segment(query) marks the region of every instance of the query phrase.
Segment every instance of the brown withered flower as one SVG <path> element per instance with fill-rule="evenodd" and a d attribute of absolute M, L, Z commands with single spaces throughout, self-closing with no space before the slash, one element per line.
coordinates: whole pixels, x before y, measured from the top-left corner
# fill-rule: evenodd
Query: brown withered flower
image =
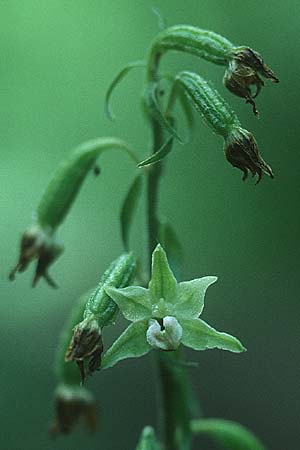
<path fill-rule="evenodd" d="M 84 421 L 88 429 L 93 433 L 96 429 L 96 406 L 95 401 L 91 393 L 86 389 L 82 387 L 62 384 L 57 389 L 55 393 L 55 420 L 53 424 L 50 428 L 50 434 L 56 436 L 59 434 L 69 434 L 73 429 L 76 424 L 82 420 Z"/>
<path fill-rule="evenodd" d="M 274 176 L 271 167 L 264 161 L 259 152 L 257 143 L 253 135 L 248 131 L 240 127 L 234 127 L 232 131 L 225 141 L 225 149 L 226 158 L 233 166 L 238 168 L 243 171 L 243 175 L 242 179 L 246 180 L 249 170 L 253 176 L 257 175 L 258 177 L 256 184 L 260 182 L 264 173 L 274 179 Z"/>
<path fill-rule="evenodd" d="M 65 355 L 65 361 L 75 361 L 80 369 L 82 383 L 84 383 L 86 376 L 86 371 L 89 376 L 95 371 L 99 369 L 101 364 L 101 356 L 103 351 L 103 347 L 101 330 L 96 319 L 90 317 L 85 319 L 76 326 L 73 331 L 73 335 L 70 343 Z"/>
<path fill-rule="evenodd" d="M 24 231 L 20 245 L 20 253 L 18 261 L 16 265 L 9 274 L 9 278 L 11 281 L 15 279 L 16 273 L 25 271 L 31 261 L 37 260 L 35 273 L 32 284 L 34 287 L 42 276 L 51 287 L 58 287 L 47 271 L 49 267 L 63 251 L 63 246 L 55 242 L 53 237 L 38 225 L 34 225 Z"/>
<path fill-rule="evenodd" d="M 246 103 L 250 103 L 253 108 L 253 112 L 258 115 L 254 99 L 259 93 L 264 83 L 260 75 L 267 79 L 268 79 L 275 83 L 279 83 L 279 80 L 272 70 L 265 64 L 260 54 L 248 47 L 236 47 L 232 53 L 232 57 L 224 76 L 223 81 L 224 85 L 233 93 L 238 96 L 246 99 Z M 255 86 L 256 90 L 253 94 L 250 87 Z"/>

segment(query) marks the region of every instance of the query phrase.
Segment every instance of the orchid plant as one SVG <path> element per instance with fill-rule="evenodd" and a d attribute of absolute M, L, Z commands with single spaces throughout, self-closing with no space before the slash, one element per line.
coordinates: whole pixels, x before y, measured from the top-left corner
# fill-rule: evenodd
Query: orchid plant
<path fill-rule="evenodd" d="M 113 116 L 110 100 L 113 90 L 129 71 L 137 67 L 147 68 L 145 86 L 142 94 L 143 108 L 152 130 L 153 139 L 152 153 L 141 159 L 127 142 L 114 137 L 96 138 L 82 144 L 72 152 L 69 158 L 61 164 L 48 185 L 38 206 L 34 223 L 26 229 L 21 240 L 19 259 L 9 276 L 12 281 L 18 272 L 23 272 L 32 261 L 36 261 L 33 286 L 42 278 L 52 287 L 57 286 L 49 273 L 49 268 L 63 252 L 63 245 L 57 241 L 56 233 L 76 199 L 86 175 L 92 170 L 98 175 L 97 159 L 105 150 L 118 149 L 130 157 L 134 164 L 136 174 L 125 197 L 120 214 L 121 231 L 125 252 L 113 261 L 94 288 L 80 298 L 66 324 L 59 342 L 56 360 L 56 371 L 59 381 L 55 396 L 56 418 L 51 431 L 56 434 L 71 432 L 78 421 L 84 419 L 91 430 L 95 430 L 96 418 L 95 401 L 90 391 L 83 385 L 89 375 L 111 368 L 122 360 L 141 357 L 154 349 L 161 379 L 161 393 L 164 415 L 161 433 L 148 426 L 142 431 L 136 450 L 191 450 L 193 435 L 206 434 L 216 441 L 226 450 L 265 450 L 263 444 L 245 427 L 226 420 L 210 418 L 193 419 L 191 391 L 187 374 L 190 363 L 185 361 L 182 346 L 196 350 L 220 349 L 236 353 L 243 353 L 246 349 L 237 338 L 213 328 L 200 318 L 203 309 L 206 290 L 218 279 L 213 275 L 186 281 L 177 281 L 174 274 L 181 265 L 181 246 L 172 224 L 162 221 L 158 215 L 159 183 L 166 158 L 171 152 L 175 141 L 185 143 L 177 130 L 174 104 L 179 101 L 186 116 L 190 132 L 193 124 L 193 108 L 213 131 L 224 139 L 224 155 L 231 165 L 241 170 L 245 181 L 250 172 L 260 182 L 264 174 L 273 179 L 273 170 L 261 157 L 254 134 L 242 127 L 239 119 L 214 86 L 198 74 L 186 70 L 173 75 L 160 72 L 160 60 L 167 51 L 184 52 L 225 67 L 223 85 L 251 105 L 254 113 L 258 115 L 255 100 L 264 84 L 262 77 L 275 83 L 279 81 L 273 71 L 267 66 L 259 53 L 246 46 L 235 45 L 225 38 L 213 32 L 186 25 L 177 25 L 163 30 L 154 38 L 146 61 L 131 62 L 116 75 L 107 91 L 106 108 L 109 117 Z M 147 249 L 149 278 L 144 280 L 138 255 L 131 251 L 129 236 L 137 204 L 145 183 L 147 191 L 146 199 L 148 244 Z M 109 346 L 103 337 L 103 328 L 115 324 L 119 311 L 130 324 Z"/>

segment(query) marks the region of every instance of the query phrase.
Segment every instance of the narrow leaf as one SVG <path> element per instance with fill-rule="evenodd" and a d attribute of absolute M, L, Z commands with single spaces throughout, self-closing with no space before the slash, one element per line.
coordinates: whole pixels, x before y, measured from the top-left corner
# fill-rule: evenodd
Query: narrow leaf
<path fill-rule="evenodd" d="M 194 116 L 192 108 L 188 98 L 184 93 L 182 89 L 179 90 L 178 98 L 183 112 L 187 123 L 188 135 L 187 139 L 185 141 L 186 143 L 191 142 L 194 125 Z"/>
<path fill-rule="evenodd" d="M 162 127 L 181 143 L 183 143 L 182 139 L 179 136 L 172 124 L 168 119 L 163 113 L 160 108 L 160 106 L 157 100 L 156 92 L 157 90 L 157 83 L 152 83 L 147 89 L 145 94 L 146 102 L 149 111 L 151 116 L 159 122 Z"/>
<path fill-rule="evenodd" d="M 202 350 L 218 348 L 219 349 L 238 353 L 246 350 L 238 339 L 226 333 L 220 332 L 216 330 L 200 319 L 180 319 L 179 322 L 183 329 L 182 340 L 182 344 L 195 350 Z"/>
<path fill-rule="evenodd" d="M 141 168 L 143 167 L 152 165 L 159 162 L 163 159 L 171 152 L 173 145 L 173 135 L 166 140 L 166 141 L 159 150 L 149 157 L 143 161 L 138 164 L 138 167 Z"/>
<path fill-rule="evenodd" d="M 195 420 L 191 422 L 191 427 L 194 434 L 206 434 L 212 438 L 226 450 L 266 450 L 266 448 L 254 434 L 242 425 L 232 421 L 212 418 L 213 419 L 207 419 Z"/>
<path fill-rule="evenodd" d="M 204 300 L 206 291 L 208 287 L 212 284 L 217 281 L 217 277 L 212 276 L 202 277 L 202 278 L 184 282 L 179 283 L 178 288 L 178 293 L 179 301 L 176 305 L 176 317 L 191 318 L 197 318 L 201 313 L 203 309 L 204 305 Z"/>
<path fill-rule="evenodd" d="M 146 339 L 146 333 L 148 326 L 148 321 L 139 321 L 131 324 L 119 337 L 107 351 L 104 355 L 102 361 L 101 368 L 106 369 L 113 366 L 123 359 L 140 357 L 144 355 L 150 351 L 151 347 L 148 343 Z"/>
<path fill-rule="evenodd" d="M 134 322 L 151 318 L 151 303 L 149 294 L 148 289 L 143 288 L 138 286 L 131 286 L 121 289 L 117 289 L 112 286 L 106 288 L 106 292 L 114 301 L 116 303 L 126 319 Z"/>
<path fill-rule="evenodd" d="M 159 224 L 159 229 L 158 233 L 159 235 L 159 239 L 168 256 L 168 260 L 171 267 L 174 272 L 176 279 L 180 279 L 181 277 L 183 262 L 183 249 L 178 237 L 174 229 L 170 223 L 166 221 L 161 221 Z"/>
<path fill-rule="evenodd" d="M 151 280 L 149 284 L 149 289 L 152 299 L 156 304 L 158 300 L 162 299 L 166 302 L 175 303 L 177 299 L 177 282 L 172 271 L 169 266 L 166 253 L 160 244 L 158 244 L 153 252 L 152 257 L 152 275 Z"/>
<path fill-rule="evenodd" d="M 128 252 L 129 246 L 129 238 L 130 230 L 134 215 L 138 205 L 138 201 L 141 194 L 142 188 L 142 178 L 139 174 L 133 181 L 129 189 L 125 198 L 122 206 L 120 216 L 121 234 L 124 247 Z"/>
<path fill-rule="evenodd" d="M 147 426 L 142 431 L 138 445 L 135 450 L 161 450 L 161 449 L 156 438 L 155 433 L 152 427 L 148 426 Z"/>
<path fill-rule="evenodd" d="M 115 88 L 125 77 L 132 69 L 140 67 L 145 67 L 146 64 L 145 61 L 140 60 L 138 61 L 134 61 L 128 64 L 121 69 L 114 78 L 108 88 L 106 93 L 105 100 L 105 110 L 106 114 L 109 119 L 114 120 L 115 118 L 110 103 L 111 95 Z"/>

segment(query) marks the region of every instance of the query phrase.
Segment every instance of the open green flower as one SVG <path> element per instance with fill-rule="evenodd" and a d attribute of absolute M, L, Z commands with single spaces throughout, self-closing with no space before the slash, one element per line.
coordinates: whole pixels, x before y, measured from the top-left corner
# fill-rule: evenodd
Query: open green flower
<path fill-rule="evenodd" d="M 125 330 L 104 355 L 102 362 L 102 368 L 107 368 L 112 366 L 122 359 L 133 357 L 139 357 L 149 352 L 152 348 L 170 351 L 175 350 L 182 344 L 195 350 L 203 350 L 216 348 L 236 352 L 242 352 L 246 350 L 238 339 L 230 335 L 216 330 L 199 318 L 204 306 L 204 300 L 206 289 L 218 279 L 214 275 L 179 283 L 178 284 L 169 266 L 166 254 L 159 243 L 152 254 L 152 276 L 147 289 L 139 286 L 131 286 L 124 288 L 115 288 L 111 286 L 106 287 L 106 292 L 118 305 L 125 318 L 133 323 Z"/>

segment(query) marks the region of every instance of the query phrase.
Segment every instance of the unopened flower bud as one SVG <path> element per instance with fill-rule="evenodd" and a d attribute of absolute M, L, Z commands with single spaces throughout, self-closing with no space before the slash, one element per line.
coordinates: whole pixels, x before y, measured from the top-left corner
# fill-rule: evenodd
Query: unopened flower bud
<path fill-rule="evenodd" d="M 37 260 L 36 271 L 33 280 L 33 286 L 35 286 L 38 280 L 42 277 L 46 280 L 49 285 L 56 287 L 55 283 L 47 272 L 48 267 L 50 266 L 63 251 L 63 247 L 55 242 L 52 235 L 48 233 L 38 225 L 34 225 L 25 231 L 21 239 L 20 250 L 20 255 L 17 263 L 9 275 L 10 281 L 14 280 L 16 273 L 25 271 L 32 260 Z"/>
<path fill-rule="evenodd" d="M 94 432 L 96 428 L 96 407 L 94 399 L 91 393 L 83 387 L 64 385 L 60 385 L 55 392 L 55 405 L 56 415 L 54 424 L 50 427 L 50 433 L 55 436 L 61 433 L 64 434 L 69 434 L 73 429 L 76 424 L 82 420 L 84 421 L 91 432 Z"/>
<path fill-rule="evenodd" d="M 246 99 L 246 102 L 251 104 L 253 108 L 253 111 L 257 116 L 258 112 L 254 100 L 254 99 L 259 93 L 263 85 L 264 87 L 264 82 L 259 75 L 260 75 L 270 80 L 275 83 L 279 83 L 279 80 L 274 73 L 264 62 L 260 54 L 248 47 L 237 47 L 232 52 L 232 56 L 223 79 L 224 85 L 233 93 L 238 96 Z M 250 87 L 255 86 L 256 90 L 253 94 Z"/>
<path fill-rule="evenodd" d="M 259 152 L 257 143 L 253 135 L 248 131 L 240 127 L 234 127 L 228 136 L 225 141 L 225 152 L 227 160 L 235 167 L 236 167 L 243 171 L 243 175 L 242 179 L 245 180 L 248 175 L 248 171 L 252 172 L 252 176 L 258 175 L 257 184 L 262 178 L 264 172 L 272 178 L 274 177 L 271 167 L 263 160 Z"/>
<path fill-rule="evenodd" d="M 93 318 L 90 317 L 85 319 L 75 327 L 71 341 L 65 355 L 65 361 L 74 361 L 77 363 L 81 373 L 82 382 L 84 382 L 86 374 L 86 362 L 87 364 L 87 371 L 89 375 L 100 368 L 101 360 L 101 355 L 103 351 L 103 347 L 101 331 L 97 321 Z"/>
<path fill-rule="evenodd" d="M 149 319 L 149 327 L 146 335 L 148 343 L 154 348 L 169 351 L 175 350 L 179 347 L 182 335 L 182 328 L 176 318 L 171 316 L 167 316 L 163 318 L 161 325 L 156 319 Z"/>

